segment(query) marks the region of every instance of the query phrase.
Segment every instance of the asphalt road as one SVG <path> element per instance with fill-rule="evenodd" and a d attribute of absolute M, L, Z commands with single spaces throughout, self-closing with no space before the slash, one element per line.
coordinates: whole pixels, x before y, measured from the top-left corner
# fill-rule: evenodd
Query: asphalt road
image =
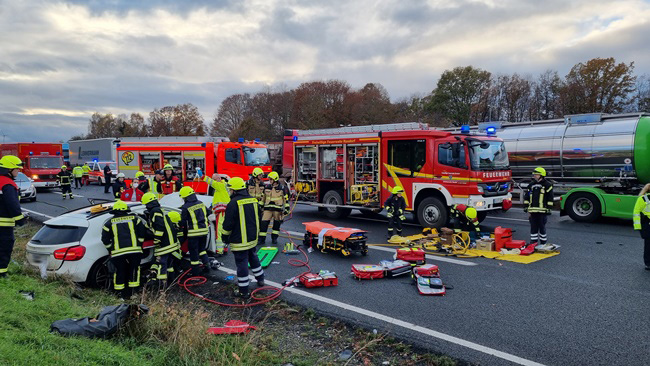
<path fill-rule="evenodd" d="M 648 305 L 650 301 L 650 271 L 644 271 L 642 259 L 643 244 L 630 222 L 609 220 L 591 224 L 576 223 L 555 213 L 550 219 L 547 227 L 550 242 L 562 245 L 561 255 L 530 264 L 521 264 L 482 258 L 445 261 L 436 258 L 427 262 L 439 265 L 443 281 L 454 287 L 443 297 L 420 296 L 408 277 L 357 282 L 349 275 L 351 263 L 375 264 L 384 259 L 392 259 L 392 253 L 373 248 L 367 257 L 356 255 L 345 258 L 335 254 L 311 253 L 309 257 L 313 271 L 327 269 L 338 273 L 340 286 L 299 291 L 285 292 L 282 297 L 295 303 L 314 308 L 323 313 L 407 339 L 419 346 L 471 362 L 489 365 L 528 364 L 567 365 L 634 365 L 649 364 L 650 348 Z M 338 226 L 353 227 L 369 231 L 370 243 L 385 243 L 386 223 L 381 220 L 370 220 L 355 212 L 345 220 L 328 220 L 314 208 L 298 205 L 292 218 L 282 226 L 285 231 L 304 232 L 303 222 L 319 220 L 330 222 Z M 87 198 L 111 198 L 98 187 L 92 186 L 72 191 L 79 196 L 72 200 L 62 200 L 59 193 L 39 193 L 38 202 L 22 204 L 25 209 L 53 216 L 88 204 Z M 509 212 L 490 216 L 482 223 L 483 230 L 505 225 L 516 230 L 515 239 L 527 239 L 528 223 L 521 209 L 514 208 Z M 286 259 L 298 257 L 279 254 L 275 260 L 279 262 L 266 269 L 267 278 L 280 283 L 302 271 L 289 265 Z M 235 269 L 233 256 L 221 258 L 226 268 Z M 406 225 L 405 235 L 415 234 L 420 230 L 416 225 Z M 320 295 L 314 299 L 303 294 Z"/>

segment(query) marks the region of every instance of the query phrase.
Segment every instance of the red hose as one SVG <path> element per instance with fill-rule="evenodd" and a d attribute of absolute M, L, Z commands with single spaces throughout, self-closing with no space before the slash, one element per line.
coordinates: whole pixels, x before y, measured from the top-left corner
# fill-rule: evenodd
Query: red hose
<path fill-rule="evenodd" d="M 304 256 L 306 260 L 301 260 L 293 258 L 289 259 L 288 262 L 291 266 L 298 267 L 307 267 L 307 271 L 300 274 L 293 278 L 280 288 L 269 286 L 260 287 L 251 292 L 251 297 L 255 302 L 245 304 L 225 303 L 217 301 L 196 293 L 191 290 L 190 287 L 197 286 L 207 283 L 207 278 L 203 276 L 194 276 L 183 279 L 191 270 L 190 268 L 182 274 L 177 281 L 179 285 L 192 295 L 206 302 L 226 307 L 245 308 L 260 305 L 275 299 L 281 295 L 284 289 L 292 285 L 293 281 L 295 278 L 311 272 L 311 268 L 309 264 L 309 259 L 307 254 L 299 245 L 297 248 Z M 254 296 L 260 291 L 264 291 L 266 290 L 270 290 L 274 291 L 270 295 L 259 297 Z M 280 230 L 284 232 L 292 243 L 294 243 L 290 236 L 285 230 Z"/>

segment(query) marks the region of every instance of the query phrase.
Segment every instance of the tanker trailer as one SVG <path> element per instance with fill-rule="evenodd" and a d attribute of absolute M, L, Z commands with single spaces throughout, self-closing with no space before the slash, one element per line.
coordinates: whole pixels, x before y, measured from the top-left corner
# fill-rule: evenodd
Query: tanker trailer
<path fill-rule="evenodd" d="M 567 116 L 563 119 L 502 124 L 497 134 L 506 144 L 514 180 L 520 182 L 530 179 L 532 170 L 539 165 L 547 170 L 547 177 L 555 181 L 555 192 L 565 192 L 561 198 L 561 215 L 569 215 L 574 221 L 591 222 L 601 216 L 631 219 L 637 196 L 643 185 L 650 182 L 650 113 L 634 113 L 613 115 L 603 114 L 588 114 Z"/>

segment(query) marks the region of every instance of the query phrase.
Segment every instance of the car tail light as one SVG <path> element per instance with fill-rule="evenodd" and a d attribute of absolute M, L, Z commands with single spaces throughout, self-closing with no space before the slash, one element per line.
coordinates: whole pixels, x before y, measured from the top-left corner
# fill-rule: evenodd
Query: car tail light
<path fill-rule="evenodd" d="M 68 261 L 76 261 L 82 259 L 86 252 L 86 248 L 82 246 L 75 246 L 71 247 L 63 248 L 55 250 L 53 254 L 55 259 L 59 260 Z"/>

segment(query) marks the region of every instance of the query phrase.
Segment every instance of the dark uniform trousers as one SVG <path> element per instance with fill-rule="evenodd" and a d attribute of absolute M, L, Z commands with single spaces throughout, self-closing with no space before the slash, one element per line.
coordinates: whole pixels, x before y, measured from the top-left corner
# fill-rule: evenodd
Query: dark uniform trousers
<path fill-rule="evenodd" d="M 15 238 L 14 235 L 14 227 L 0 227 L 0 270 L 3 274 L 6 269 L 7 269 L 10 262 L 11 255 L 14 245 Z"/>
<path fill-rule="evenodd" d="M 142 254 L 138 253 L 133 253 L 131 254 L 125 254 L 111 258 L 111 262 L 115 267 L 116 271 L 114 274 L 114 288 L 116 292 L 121 292 L 123 297 L 130 297 L 134 289 L 140 286 L 140 263 Z"/>

